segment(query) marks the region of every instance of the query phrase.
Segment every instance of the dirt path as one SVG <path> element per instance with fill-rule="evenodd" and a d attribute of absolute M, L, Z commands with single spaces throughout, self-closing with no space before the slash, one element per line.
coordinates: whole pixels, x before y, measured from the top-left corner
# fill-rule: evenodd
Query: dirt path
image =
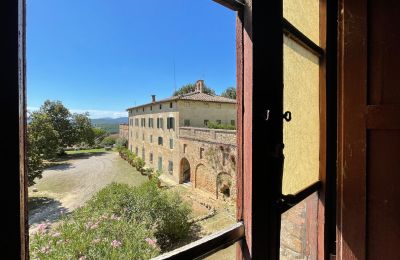
<path fill-rule="evenodd" d="M 68 164 L 52 167 L 43 171 L 43 178 L 37 181 L 35 185 L 29 188 L 30 205 L 29 216 L 30 233 L 34 232 L 40 223 L 52 223 L 58 219 L 62 214 L 66 214 L 81 206 L 97 192 L 111 182 L 127 183 L 133 186 L 139 185 L 148 179 L 143 176 L 127 163 L 121 159 L 116 152 L 107 152 L 86 156 L 82 156 L 65 162 Z M 39 191 L 33 192 L 34 187 Z"/>

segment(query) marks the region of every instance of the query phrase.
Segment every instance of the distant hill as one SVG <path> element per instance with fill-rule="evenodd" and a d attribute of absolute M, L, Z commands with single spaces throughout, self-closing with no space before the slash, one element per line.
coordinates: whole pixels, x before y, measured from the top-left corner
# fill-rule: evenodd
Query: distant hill
<path fill-rule="evenodd" d="M 92 124 L 117 124 L 128 123 L 128 117 L 120 117 L 118 118 L 103 118 L 91 119 Z"/>
<path fill-rule="evenodd" d="M 122 117 L 118 118 L 105 118 L 91 119 L 92 124 L 94 127 L 98 127 L 103 129 L 109 133 L 112 134 L 118 133 L 119 131 L 119 124 L 128 123 L 128 117 Z"/>

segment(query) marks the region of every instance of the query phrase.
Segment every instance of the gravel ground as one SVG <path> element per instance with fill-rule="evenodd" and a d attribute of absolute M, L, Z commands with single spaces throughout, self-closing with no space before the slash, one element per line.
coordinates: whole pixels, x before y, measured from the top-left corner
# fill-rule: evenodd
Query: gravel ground
<path fill-rule="evenodd" d="M 37 180 L 36 184 L 28 189 L 29 195 L 29 217 L 30 233 L 34 232 L 38 224 L 43 223 L 54 223 L 62 214 L 66 214 L 81 206 L 98 191 L 112 182 L 126 183 L 134 186 L 139 185 L 147 180 L 147 176 L 143 176 L 127 163 L 119 157 L 118 153 L 114 152 L 106 152 L 89 155 L 85 155 L 69 160 L 65 164 L 49 168 L 44 171 L 42 179 Z M 37 188 L 37 192 L 32 191 Z"/>

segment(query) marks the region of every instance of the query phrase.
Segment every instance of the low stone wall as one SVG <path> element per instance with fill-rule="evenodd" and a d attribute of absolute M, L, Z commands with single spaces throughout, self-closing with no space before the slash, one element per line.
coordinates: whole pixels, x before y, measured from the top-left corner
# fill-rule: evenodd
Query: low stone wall
<path fill-rule="evenodd" d="M 207 128 L 185 127 L 179 127 L 179 137 L 182 138 L 192 139 L 205 142 L 233 145 L 236 146 L 236 130 L 213 129 Z"/>

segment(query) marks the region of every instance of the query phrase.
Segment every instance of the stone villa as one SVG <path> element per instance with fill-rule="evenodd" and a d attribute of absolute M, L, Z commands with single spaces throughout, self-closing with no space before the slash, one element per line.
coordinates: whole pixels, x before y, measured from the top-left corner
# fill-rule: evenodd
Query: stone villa
<path fill-rule="evenodd" d="M 194 187 L 213 194 L 218 198 L 222 194 L 229 196 L 236 194 L 236 180 L 235 176 L 236 158 L 236 130 L 213 129 L 207 128 L 207 123 L 212 121 L 221 124 L 236 125 L 236 100 L 203 93 L 204 81 L 198 79 L 194 92 L 157 101 L 154 94 L 150 103 L 128 108 L 129 118 L 128 148 L 145 161 L 146 165 L 162 172 L 164 176 L 178 183 L 189 183 Z"/>

